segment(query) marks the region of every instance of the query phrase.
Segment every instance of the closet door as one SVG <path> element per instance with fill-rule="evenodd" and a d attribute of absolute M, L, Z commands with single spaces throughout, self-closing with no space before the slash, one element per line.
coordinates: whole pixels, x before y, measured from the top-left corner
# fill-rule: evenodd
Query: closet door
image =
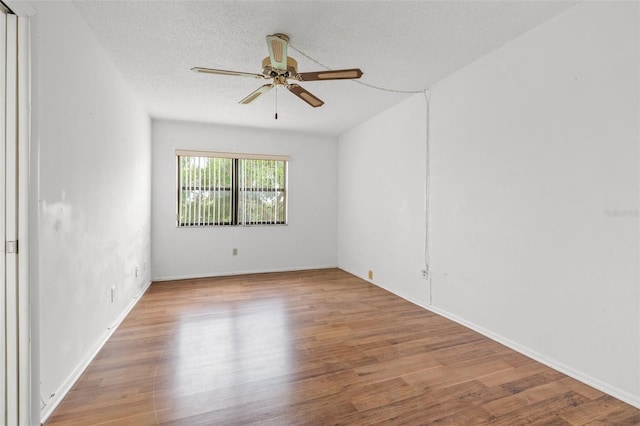
<path fill-rule="evenodd" d="M 0 238 L 0 280 L 3 286 L 0 307 L 1 334 L 0 339 L 0 385 L 2 396 L 0 400 L 1 423 L 12 425 L 24 424 L 25 419 L 21 419 L 19 415 L 21 402 L 20 375 L 20 318 L 22 314 L 20 308 L 18 268 L 18 96 L 17 60 L 18 56 L 18 21 L 16 16 L 0 9 L 0 172 Z"/>
<path fill-rule="evenodd" d="M 0 304 L 0 424 L 7 424 L 6 413 L 7 395 L 6 391 L 7 387 L 6 364 L 6 333 L 7 329 L 6 316 L 6 281 L 5 266 L 6 262 L 5 243 L 5 220 L 6 212 L 5 191 L 6 135 L 5 113 L 6 99 L 6 69 L 7 37 L 7 14 L 0 6 L 0 281 L 1 285 Z"/>

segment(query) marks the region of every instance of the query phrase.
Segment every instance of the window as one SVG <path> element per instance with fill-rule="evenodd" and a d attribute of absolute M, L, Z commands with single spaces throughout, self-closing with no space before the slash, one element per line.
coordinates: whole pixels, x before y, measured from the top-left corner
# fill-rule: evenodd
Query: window
<path fill-rule="evenodd" d="M 177 207 L 177 226 L 257 225 L 286 224 L 287 214 L 287 198 L 286 189 L 288 156 L 276 156 L 185 151 L 176 151 L 177 161 L 178 198 Z"/>

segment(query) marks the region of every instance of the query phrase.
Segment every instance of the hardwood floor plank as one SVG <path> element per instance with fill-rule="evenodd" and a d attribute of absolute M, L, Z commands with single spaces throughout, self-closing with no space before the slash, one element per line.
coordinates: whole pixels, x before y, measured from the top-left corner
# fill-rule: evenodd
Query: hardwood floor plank
<path fill-rule="evenodd" d="M 417 396 L 420 393 L 400 378 L 395 377 L 391 379 L 362 386 L 352 387 L 346 396 L 354 405 L 360 411 L 365 411 L 369 409 L 384 406 L 405 399 Z"/>
<path fill-rule="evenodd" d="M 592 426 L 595 425 L 621 425 L 625 426 L 640 425 L 640 411 L 631 407 L 626 405 L 612 412 L 607 413 L 599 417 L 593 422 L 586 423 L 586 425 Z"/>
<path fill-rule="evenodd" d="M 571 409 L 565 410 L 561 415 L 562 418 L 574 425 L 583 425 L 592 422 L 624 407 L 624 404 L 618 400 L 608 395 L 604 395 L 597 399 L 592 400 Z"/>
<path fill-rule="evenodd" d="M 522 406 L 515 410 L 510 410 L 506 413 L 501 415 L 495 415 L 488 424 L 499 426 L 511 426 L 526 425 L 536 423 L 543 423 L 555 421 L 558 414 L 569 408 L 579 406 L 588 400 L 581 395 L 571 392 L 567 392 L 562 394 L 552 396 L 533 403 Z"/>
<path fill-rule="evenodd" d="M 475 332 L 421 308 L 356 277 L 336 269 L 184 280 L 153 284 L 83 374 L 46 424 L 51 425 L 326 425 L 412 424 L 429 425 L 625 425 L 640 424 L 639 410 L 523 356 Z"/>

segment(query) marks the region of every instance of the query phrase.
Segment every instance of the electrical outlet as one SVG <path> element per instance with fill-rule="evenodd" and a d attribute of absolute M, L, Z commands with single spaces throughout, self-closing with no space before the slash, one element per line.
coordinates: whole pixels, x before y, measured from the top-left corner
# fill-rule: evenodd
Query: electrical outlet
<path fill-rule="evenodd" d="M 233 248 L 232 253 L 233 256 L 237 256 L 238 254 L 238 250 L 237 248 Z"/>
<path fill-rule="evenodd" d="M 427 271 L 426 269 L 422 269 L 421 271 L 421 275 L 423 279 L 427 279 Z"/>
<path fill-rule="evenodd" d="M 111 299 L 111 303 L 113 303 L 115 301 L 116 297 L 116 290 L 115 286 L 111 288 L 111 293 L 110 291 Z"/>

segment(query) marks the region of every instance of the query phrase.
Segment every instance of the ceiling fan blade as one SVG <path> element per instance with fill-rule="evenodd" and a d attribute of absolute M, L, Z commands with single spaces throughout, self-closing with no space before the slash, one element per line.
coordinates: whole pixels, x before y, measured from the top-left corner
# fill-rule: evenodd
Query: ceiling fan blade
<path fill-rule="evenodd" d="M 286 85 L 287 89 L 314 108 L 322 106 L 324 102 L 300 86 L 296 84 L 290 84 Z"/>
<path fill-rule="evenodd" d="M 312 72 L 300 73 L 295 76 L 295 79 L 302 81 L 335 80 L 340 79 L 356 79 L 360 78 L 363 74 L 361 70 L 357 68 L 352 69 L 332 70 L 316 72 Z"/>
<path fill-rule="evenodd" d="M 271 65 L 273 69 L 285 71 L 287 70 L 287 55 L 288 41 L 280 37 L 276 34 L 277 35 L 272 35 L 266 36 L 269 54 L 271 61 Z"/>
<path fill-rule="evenodd" d="M 274 87 L 274 84 L 265 84 L 240 101 L 238 102 L 241 104 L 248 104 L 250 103 L 263 94 L 267 92 L 272 88 Z"/>
<path fill-rule="evenodd" d="M 223 70 L 206 68 L 198 67 L 194 67 L 190 69 L 195 72 L 224 75 L 235 76 L 250 77 L 258 79 L 265 78 L 265 76 L 261 74 L 248 73 L 242 72 Z"/>

